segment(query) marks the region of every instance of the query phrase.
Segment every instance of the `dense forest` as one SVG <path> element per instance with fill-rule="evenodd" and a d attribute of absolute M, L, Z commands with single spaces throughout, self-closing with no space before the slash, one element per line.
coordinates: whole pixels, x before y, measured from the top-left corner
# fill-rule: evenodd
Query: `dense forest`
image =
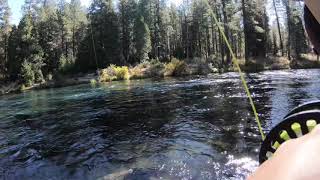
<path fill-rule="evenodd" d="M 80 0 L 26 0 L 22 10 L 24 15 L 18 25 L 13 25 L 10 21 L 11 15 L 7 0 L 0 0 L 0 79 L 8 81 L 20 80 L 29 85 L 51 79 L 60 74 L 75 74 L 81 72 L 93 72 L 113 64 L 120 66 L 134 66 L 140 63 L 151 60 L 157 60 L 161 62 L 168 62 L 174 58 L 182 60 L 195 59 L 202 59 L 208 62 L 215 62 L 215 66 L 222 68 L 231 66 L 231 60 L 230 53 L 212 16 L 216 16 L 237 57 L 248 63 L 252 60 L 263 61 L 268 57 L 273 56 L 287 57 L 291 61 L 298 59 L 303 55 L 312 52 L 303 27 L 303 2 L 289 0 L 183 0 L 182 4 L 178 6 L 171 4 L 166 0 L 93 0 L 89 8 L 82 7 Z"/>

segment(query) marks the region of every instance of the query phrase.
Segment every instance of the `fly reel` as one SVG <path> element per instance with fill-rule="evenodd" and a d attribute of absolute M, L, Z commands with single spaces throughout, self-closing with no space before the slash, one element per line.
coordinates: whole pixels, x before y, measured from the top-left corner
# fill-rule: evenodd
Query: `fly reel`
<path fill-rule="evenodd" d="M 320 122 L 320 101 L 304 104 L 292 110 L 284 119 L 284 120 L 271 130 L 262 144 L 260 152 L 259 159 L 260 164 L 271 158 L 278 148 L 286 141 L 297 138 L 301 137 L 307 134 L 313 130 Z"/>

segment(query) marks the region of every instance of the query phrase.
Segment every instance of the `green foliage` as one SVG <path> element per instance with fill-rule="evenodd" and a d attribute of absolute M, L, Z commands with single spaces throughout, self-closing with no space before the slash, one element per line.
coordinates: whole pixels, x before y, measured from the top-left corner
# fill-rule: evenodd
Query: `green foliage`
<path fill-rule="evenodd" d="M 68 73 L 72 71 L 74 67 L 75 61 L 73 57 L 71 57 L 67 58 L 63 55 L 62 54 L 59 60 L 59 70 L 60 72 L 66 74 L 64 73 Z"/>
<path fill-rule="evenodd" d="M 27 90 L 28 89 L 23 83 L 20 87 L 20 91 L 22 92 Z"/>
<path fill-rule="evenodd" d="M 266 46 L 267 48 L 267 28 L 268 26 L 266 10 L 264 6 L 264 4 L 259 1 L 250 1 L 248 0 L 243 2 L 242 6 L 242 10 L 244 15 L 244 30 L 246 42 L 246 60 L 249 60 L 249 57 L 255 57 L 257 58 L 266 56 L 267 51 Z"/>
<path fill-rule="evenodd" d="M 134 57 L 134 53 L 133 49 L 134 41 L 132 37 L 134 25 L 136 17 L 137 11 L 137 3 L 136 1 L 128 0 L 120 0 L 119 3 L 118 7 L 119 11 L 119 19 L 122 38 L 121 49 L 121 58 L 126 62 L 134 63 L 137 61 Z"/>
<path fill-rule="evenodd" d="M 1 1 L 0 2 L 0 79 L 2 75 L 2 77 L 5 77 L 7 74 L 7 66 L 6 68 L 9 59 L 8 56 L 8 41 L 11 28 L 9 20 L 10 20 L 10 9 L 7 0 L 3 0 Z"/>
<path fill-rule="evenodd" d="M 140 61 L 141 62 L 149 59 L 148 55 L 151 51 L 151 46 L 150 31 L 147 24 L 144 21 L 144 17 L 140 16 L 142 17 L 137 18 L 134 29 L 135 41 L 135 46 L 137 57 Z"/>
<path fill-rule="evenodd" d="M 24 82 L 27 86 L 32 86 L 35 81 L 35 74 L 33 70 L 32 64 L 28 62 L 25 60 L 22 64 L 21 75 Z"/>
<path fill-rule="evenodd" d="M 305 53 L 307 53 L 308 49 L 307 40 L 303 26 L 303 21 L 299 12 L 298 9 L 294 8 L 292 8 L 291 17 L 291 21 L 290 19 L 289 24 L 291 27 L 290 33 L 291 35 L 290 41 L 292 42 L 290 44 L 293 51 L 292 55 L 296 57 L 297 58 L 301 58 L 301 55 Z"/>
<path fill-rule="evenodd" d="M 248 0 L 239 1 L 227 0 L 220 1 L 206 0 L 196 0 L 184 1 L 179 8 L 173 5 L 169 7 L 167 1 L 157 0 L 119 0 L 115 9 L 113 0 L 93 0 L 89 10 L 83 7 L 80 0 L 59 1 L 51 0 L 26 0 L 23 9 L 23 15 L 18 27 L 10 25 L 10 11 L 7 0 L 0 0 L 0 76 L 14 80 L 20 78 L 29 86 L 35 83 L 42 83 L 45 77 L 50 80 L 53 73 L 56 77 L 67 73 L 92 72 L 99 68 L 107 68 L 101 71 L 99 81 L 107 81 L 136 78 L 172 76 L 179 76 L 191 74 L 207 74 L 212 69 L 228 69 L 231 64 L 229 51 L 213 19 L 215 14 L 236 55 L 240 58 L 246 57 L 248 64 L 250 59 L 265 61 L 265 57 L 271 53 L 277 55 L 278 50 L 275 33 L 270 33 L 266 5 L 266 1 L 258 0 L 254 1 Z M 301 17 L 302 13 L 297 3 L 283 0 L 277 2 L 279 9 L 285 9 L 287 14 L 285 22 L 281 23 L 283 27 L 282 36 L 286 38 L 287 48 L 280 47 L 285 54 L 296 59 L 303 59 L 302 54 L 308 54 L 310 49 L 306 39 Z M 134 68 L 121 67 L 122 65 L 134 66 Z M 257 62 L 261 65 L 265 62 Z"/>
<path fill-rule="evenodd" d="M 106 67 L 111 64 L 119 64 L 120 56 L 120 39 L 119 22 L 118 17 L 115 11 L 112 0 L 94 0 L 91 5 L 89 9 L 89 14 L 90 20 L 89 27 L 89 32 L 87 38 L 88 38 L 86 51 L 91 55 L 90 57 L 82 56 L 78 58 L 85 58 L 81 62 L 93 61 L 95 65 L 95 55 L 97 55 L 97 59 L 99 67 Z M 83 64 L 87 65 L 88 63 Z"/>

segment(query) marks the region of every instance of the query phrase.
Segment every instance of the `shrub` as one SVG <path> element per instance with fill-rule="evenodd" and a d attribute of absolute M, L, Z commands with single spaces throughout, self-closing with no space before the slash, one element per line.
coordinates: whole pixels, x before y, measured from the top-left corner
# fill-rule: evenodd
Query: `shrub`
<path fill-rule="evenodd" d="M 189 74 L 200 75 L 205 75 L 218 71 L 219 64 L 216 60 L 214 56 L 210 56 L 207 60 L 203 58 L 195 57 L 193 59 L 189 59 L 188 61 L 189 65 L 185 68 L 187 68 L 184 74 L 180 74 L 183 75 Z"/>
<path fill-rule="evenodd" d="M 99 79 L 98 77 L 99 82 L 109 82 L 115 80 L 117 78 L 114 71 L 114 65 L 109 66 L 108 68 L 104 69 L 101 70 L 99 74 Z"/>
<path fill-rule="evenodd" d="M 117 80 L 129 80 L 130 76 L 129 74 L 129 70 L 127 66 L 124 66 L 120 67 L 114 66 L 114 70 L 117 78 Z"/>
<path fill-rule="evenodd" d="M 24 84 L 20 86 L 20 91 L 22 92 L 27 90 L 27 88 Z"/>
<path fill-rule="evenodd" d="M 185 62 L 174 58 L 175 59 L 172 59 L 170 63 L 165 64 L 165 71 L 164 75 L 167 76 L 177 76 L 185 74 L 187 66 Z"/>
<path fill-rule="evenodd" d="M 97 85 L 97 81 L 95 79 L 91 79 L 90 82 L 91 86 L 94 87 Z"/>
<path fill-rule="evenodd" d="M 147 77 L 146 73 L 145 75 L 146 68 L 145 68 L 140 64 L 135 67 L 130 69 L 130 79 L 142 79 Z"/>
<path fill-rule="evenodd" d="M 99 82 L 108 82 L 116 80 L 129 80 L 130 76 L 128 67 L 124 66 L 122 67 L 118 67 L 114 65 L 110 65 L 108 68 L 101 70 L 100 74 L 99 75 Z"/>
<path fill-rule="evenodd" d="M 150 67 L 148 69 L 147 73 L 149 77 L 162 77 L 164 76 L 165 66 L 165 65 L 158 60 L 152 60 L 150 63 Z"/>
<path fill-rule="evenodd" d="M 165 69 L 164 76 L 173 76 L 173 75 L 175 71 L 176 67 L 175 63 L 172 61 L 166 64 L 165 65 Z"/>

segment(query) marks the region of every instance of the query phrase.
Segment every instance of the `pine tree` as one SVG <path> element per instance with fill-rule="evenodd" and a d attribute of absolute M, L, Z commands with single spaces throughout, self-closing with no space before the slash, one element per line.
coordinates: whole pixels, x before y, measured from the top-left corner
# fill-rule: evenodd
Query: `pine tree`
<path fill-rule="evenodd" d="M 180 13 L 179 10 L 177 12 L 177 7 L 173 4 L 172 3 L 168 11 L 169 18 L 168 35 L 169 40 L 168 49 L 168 53 L 171 59 L 172 57 L 183 58 L 183 46 L 181 41 L 182 37 L 182 32 L 180 18 L 181 20 L 181 16 L 178 14 Z"/>
<path fill-rule="evenodd" d="M 44 0 L 41 2 L 41 6 L 38 11 L 39 17 L 39 19 L 36 25 L 36 28 L 39 34 L 37 38 L 39 44 L 43 50 L 44 55 L 43 56 L 43 60 L 45 65 L 42 69 L 44 74 L 50 74 L 54 72 L 57 68 L 59 57 L 59 37 L 59 28 L 57 10 L 57 6 L 54 0 Z"/>
<path fill-rule="evenodd" d="M 147 24 L 144 21 L 144 17 L 142 16 L 139 17 L 141 18 L 137 18 L 135 24 L 134 31 L 135 43 L 136 55 L 140 62 L 144 61 L 149 59 L 148 55 L 151 51 L 151 44 L 150 35 L 150 31 Z"/>
<path fill-rule="evenodd" d="M 9 21 L 10 17 L 10 9 L 8 5 L 8 1 L 6 0 L 0 0 L 0 79 L 8 75 L 7 73 L 8 53 L 8 44 L 9 36 L 11 28 Z"/>
<path fill-rule="evenodd" d="M 137 14 L 137 3 L 133 0 L 120 0 L 119 5 L 119 10 L 121 29 L 121 57 L 122 61 L 126 62 L 127 63 L 134 63 L 134 59 L 133 54 L 134 53 L 133 34 L 134 21 L 135 21 Z"/>
<path fill-rule="evenodd" d="M 267 50 L 266 49 L 267 45 L 266 28 L 268 25 L 266 21 L 265 20 L 267 15 L 265 10 L 264 1 L 262 0 L 250 1 L 252 0 L 242 0 L 243 22 L 244 26 L 245 42 L 245 48 L 246 46 L 245 55 L 247 64 L 250 58 L 253 58 L 266 57 Z"/>
<path fill-rule="evenodd" d="M 41 82 L 44 80 L 42 70 L 43 65 L 44 67 L 44 57 L 43 59 L 44 54 L 43 50 L 39 44 L 38 37 L 39 36 L 38 31 L 36 27 L 37 19 L 37 12 L 38 8 L 36 0 L 26 0 L 24 7 L 24 15 L 18 27 L 19 31 L 19 38 L 20 43 L 18 46 L 19 52 L 17 52 L 18 56 L 17 57 L 19 62 L 21 62 L 21 69 L 20 73 L 24 82 L 30 85 L 35 82 Z M 29 74 L 32 74 L 33 72 L 35 79 L 28 79 L 30 78 Z M 31 73 L 23 73 L 27 70 L 31 70 Z M 26 65 L 31 66 L 29 69 Z M 24 65 L 26 66 L 22 66 L 22 62 Z"/>
<path fill-rule="evenodd" d="M 66 3 L 64 0 L 59 2 L 58 6 L 57 15 L 57 22 L 59 34 L 59 49 L 57 66 L 60 71 L 63 71 L 63 74 L 74 70 L 74 67 L 76 63 L 76 58 L 82 56 L 79 56 L 79 50 L 82 42 L 85 38 L 87 34 L 88 21 L 86 16 L 85 9 L 81 4 L 80 0 L 71 0 L 70 3 Z"/>
<path fill-rule="evenodd" d="M 114 9 L 113 2 L 112 0 L 94 0 L 90 8 L 89 16 L 91 24 L 90 24 L 94 41 L 95 43 L 96 51 L 98 58 L 98 65 L 104 67 L 110 64 L 119 64 L 120 56 L 120 43 L 119 38 L 120 40 L 119 24 L 118 17 Z"/>
<path fill-rule="evenodd" d="M 212 11 L 207 0 L 201 0 L 197 1 L 194 1 L 192 15 L 193 13 L 192 30 L 192 51 L 194 52 L 194 56 L 199 57 L 204 57 L 207 59 L 209 55 L 208 54 L 208 47 L 207 43 L 209 43 L 208 40 L 207 36 L 209 35 L 209 29 L 212 23 L 211 24 L 212 16 L 213 12 Z"/>
<path fill-rule="evenodd" d="M 68 10 L 69 8 L 67 15 L 68 21 L 70 25 L 69 29 L 71 30 L 71 36 L 72 48 L 71 46 L 72 52 L 72 56 L 75 57 L 78 51 L 78 47 L 80 43 L 81 39 L 82 40 L 84 36 L 83 26 L 84 28 L 87 24 L 87 20 L 86 15 L 84 8 L 81 5 L 81 1 L 79 0 L 71 0 L 70 5 L 69 3 Z"/>
<path fill-rule="evenodd" d="M 19 49 L 19 47 L 21 43 L 21 37 L 20 32 L 16 26 L 13 26 L 9 36 L 8 43 L 8 64 L 7 62 L 8 75 L 11 80 L 15 80 L 17 79 L 19 74 L 20 74 L 21 66 L 22 62 L 20 61 L 21 57 L 19 54 L 21 52 Z"/>
<path fill-rule="evenodd" d="M 291 61 L 293 56 L 294 59 L 299 59 L 302 53 L 306 53 L 308 48 L 307 46 L 307 42 L 304 29 L 303 28 L 303 23 L 301 17 L 302 12 L 301 12 L 297 6 L 296 2 L 284 1 L 283 2 L 284 4 L 286 9 L 287 21 L 287 28 L 288 34 L 287 45 L 288 57 Z"/>

